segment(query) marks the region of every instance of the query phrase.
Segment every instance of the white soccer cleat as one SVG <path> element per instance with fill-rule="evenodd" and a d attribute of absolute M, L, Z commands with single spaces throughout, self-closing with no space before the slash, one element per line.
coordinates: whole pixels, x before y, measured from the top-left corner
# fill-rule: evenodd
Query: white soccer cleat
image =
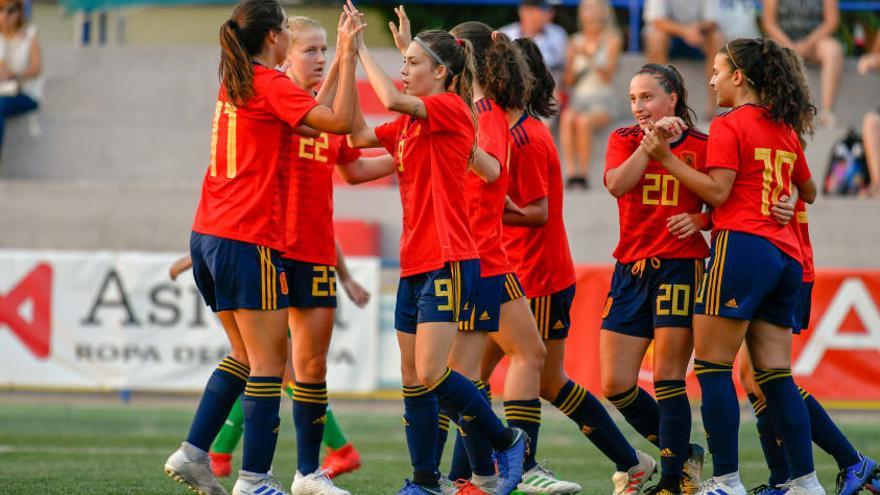
<path fill-rule="evenodd" d="M 442 495 L 454 495 L 457 493 L 458 489 L 455 483 L 446 476 L 445 475 L 441 475 L 438 481 L 440 489 Z"/>
<path fill-rule="evenodd" d="M 582 488 L 579 484 L 559 479 L 555 474 L 540 463 L 537 464 L 523 475 L 522 482 L 517 486 L 517 491 L 527 494 L 570 495 L 581 492 Z"/>
<path fill-rule="evenodd" d="M 732 484 L 725 483 L 716 477 L 711 477 L 701 484 L 697 495 L 747 495 L 747 491 L 745 487 L 741 482 Z"/>
<path fill-rule="evenodd" d="M 635 495 L 639 494 L 644 485 L 657 471 L 657 463 L 652 457 L 643 452 L 636 450 L 639 463 L 625 472 L 619 471 L 614 473 L 612 477 L 612 481 L 614 488 L 613 495 Z"/>
<path fill-rule="evenodd" d="M 781 485 L 782 489 L 786 490 L 786 495 L 825 495 L 825 491 L 819 482 L 815 471 L 813 472 L 790 481 Z"/>
<path fill-rule="evenodd" d="M 240 471 L 238 479 L 233 488 L 232 495 L 288 495 L 283 486 L 272 476 L 271 472 L 260 475 L 259 474 Z"/>
<path fill-rule="evenodd" d="M 227 491 L 222 487 L 212 473 L 210 465 L 210 459 L 207 452 L 202 451 L 186 442 L 183 442 L 180 447 L 167 459 L 164 468 L 165 473 L 172 479 L 185 485 L 191 490 L 200 495 L 228 495 Z"/>
<path fill-rule="evenodd" d="M 350 495 L 350 492 L 334 485 L 333 483 L 323 470 L 318 470 L 310 474 L 304 475 L 297 471 L 291 487 L 291 491 L 292 495 Z"/>

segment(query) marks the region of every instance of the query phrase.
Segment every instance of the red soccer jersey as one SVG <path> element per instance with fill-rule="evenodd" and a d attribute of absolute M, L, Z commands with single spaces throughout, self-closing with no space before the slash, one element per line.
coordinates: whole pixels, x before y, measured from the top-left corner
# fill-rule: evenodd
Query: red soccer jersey
<path fill-rule="evenodd" d="M 795 217 L 791 223 L 800 244 L 803 260 L 803 276 L 802 280 L 805 282 L 813 282 L 815 278 L 813 251 L 809 234 L 809 224 L 806 203 L 798 198 L 795 207 Z"/>
<path fill-rule="evenodd" d="M 283 73 L 254 63 L 254 95 L 241 108 L 229 103 L 224 87 L 220 89 L 213 122 L 210 163 L 203 182 L 202 191 L 193 226 L 195 232 L 267 246 L 280 251 L 284 250 L 286 205 L 290 145 L 292 130 L 317 103 L 314 98 L 298 87 Z"/>
<path fill-rule="evenodd" d="M 651 159 L 646 166 L 643 176 L 635 187 L 617 199 L 619 215 L 619 242 L 613 254 L 618 261 L 624 264 L 651 257 L 671 259 L 704 258 L 708 255 L 708 247 L 702 235 L 695 235 L 682 240 L 672 235 L 667 228 L 667 218 L 682 213 L 701 213 L 703 202 L 699 197 L 686 188 L 656 160 Z M 605 163 L 605 175 L 625 162 L 638 148 L 643 136 L 643 130 L 638 125 L 616 129 L 609 137 Z M 707 135 L 690 128 L 680 139 L 670 145 L 673 154 L 684 162 L 700 171 L 705 171 Z"/>
<path fill-rule="evenodd" d="M 515 204 L 521 207 L 546 197 L 548 204 L 547 222 L 543 226 L 533 227 L 504 225 L 503 230 L 504 245 L 509 259 L 529 298 L 534 298 L 556 293 L 574 284 L 576 279 L 568 240 L 563 220 L 563 181 L 559 156 L 549 130 L 540 120 L 524 115 L 510 131 L 512 142 L 509 179 L 507 194 Z"/>
<path fill-rule="evenodd" d="M 464 184 L 475 136 L 475 131 L 470 108 L 453 92 L 421 97 L 426 107 L 427 118 L 419 119 L 403 114 L 394 121 L 376 128 L 374 132 L 381 143 L 395 158 L 403 212 L 403 228 L 401 238 L 401 278 L 442 268 L 445 262 L 478 259 L 478 251 L 470 232 L 466 204 L 464 200 Z"/>
<path fill-rule="evenodd" d="M 501 163 L 501 173 L 493 183 L 487 183 L 472 171 L 467 174 L 465 184 L 465 196 L 467 200 L 472 234 L 477 244 L 480 260 L 481 278 L 507 273 L 512 270 L 502 244 L 502 222 L 508 178 L 509 134 L 506 112 L 493 101 L 483 98 L 475 103 L 478 114 L 478 146 Z"/>
<path fill-rule="evenodd" d="M 782 196 L 791 196 L 792 184 L 804 183 L 811 177 L 797 133 L 786 125 L 775 122 L 766 116 L 764 107 L 746 104 L 716 118 L 711 124 L 707 158 L 707 168 L 724 168 L 736 171 L 736 177 L 729 196 L 725 203 L 712 211 L 714 230 L 731 230 L 749 233 L 763 237 L 793 258 L 803 263 L 800 245 L 793 229 L 778 223 L 772 216 L 770 208 Z"/>
<path fill-rule="evenodd" d="M 335 266 L 337 261 L 333 223 L 333 186 L 332 177 L 335 166 L 351 163 L 360 157 L 361 152 L 348 146 L 345 135 L 322 133 L 317 139 L 294 135 L 292 143 L 292 152 L 293 158 L 288 198 L 286 247 L 282 257 L 305 262 Z"/>

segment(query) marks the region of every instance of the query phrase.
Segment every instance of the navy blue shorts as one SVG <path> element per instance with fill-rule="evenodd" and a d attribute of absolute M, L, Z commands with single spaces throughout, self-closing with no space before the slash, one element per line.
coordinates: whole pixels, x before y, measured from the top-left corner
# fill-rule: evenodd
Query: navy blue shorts
<path fill-rule="evenodd" d="M 310 263 L 286 258 L 281 258 L 288 284 L 291 288 L 289 297 L 290 307 L 298 308 L 337 307 L 336 292 L 336 270 L 334 266 Z"/>
<path fill-rule="evenodd" d="M 552 294 L 533 298 L 529 302 L 533 314 L 542 340 L 562 340 L 567 338 L 571 324 L 570 312 L 575 293 L 576 284 L 573 284 L 567 288 Z"/>
<path fill-rule="evenodd" d="M 812 292 L 814 283 L 812 282 L 802 282 L 799 295 L 798 302 L 795 312 L 796 324 L 793 328 L 793 333 L 798 334 L 802 331 L 808 329 L 810 320 Z"/>
<path fill-rule="evenodd" d="M 474 292 L 473 309 L 470 313 L 470 318 L 459 323 L 459 331 L 474 331 L 495 332 L 499 330 L 501 306 L 505 303 L 524 296 L 524 291 L 520 282 L 514 272 L 500 275 L 479 278 Z"/>
<path fill-rule="evenodd" d="M 395 327 L 398 331 L 415 334 L 418 324 L 430 322 L 447 322 L 456 323 L 470 319 L 470 314 L 473 308 L 473 297 L 479 274 L 479 260 L 464 260 L 466 261 L 448 262 L 440 269 L 399 279 L 400 280 L 395 311 Z"/>
<path fill-rule="evenodd" d="M 702 60 L 706 58 L 706 56 L 701 47 L 694 47 L 686 43 L 682 38 L 676 37 L 672 37 L 670 42 L 669 57 L 671 59 L 681 59 Z"/>
<path fill-rule="evenodd" d="M 192 232 L 190 242 L 190 251 L 192 262 L 192 269 L 196 285 L 206 302 L 214 312 L 242 309 L 257 310 L 272 310 L 283 309 L 289 307 L 287 282 L 278 252 L 267 247 L 239 241 Z"/>
<path fill-rule="evenodd" d="M 733 231 L 720 231 L 714 235 L 707 271 L 696 301 L 695 313 L 745 320 L 761 319 L 776 325 L 792 328 L 797 327 L 796 309 L 800 299 L 802 279 L 802 266 L 799 262 L 783 252 L 765 238 L 751 234 Z"/>
<path fill-rule="evenodd" d="M 631 336 L 653 340 L 655 328 L 680 327 L 691 328 L 694 309 L 694 301 L 704 268 L 704 260 L 692 258 L 680 259 L 665 259 L 651 258 L 627 264 L 616 263 L 603 314 L 602 329 Z"/>

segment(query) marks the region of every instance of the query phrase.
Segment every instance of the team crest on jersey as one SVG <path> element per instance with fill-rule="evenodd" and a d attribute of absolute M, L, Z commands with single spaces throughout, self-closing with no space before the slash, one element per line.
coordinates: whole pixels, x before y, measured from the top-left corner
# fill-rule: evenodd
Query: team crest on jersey
<path fill-rule="evenodd" d="M 695 168 L 696 160 L 696 153 L 689 151 L 685 151 L 681 153 L 681 158 L 690 168 Z"/>

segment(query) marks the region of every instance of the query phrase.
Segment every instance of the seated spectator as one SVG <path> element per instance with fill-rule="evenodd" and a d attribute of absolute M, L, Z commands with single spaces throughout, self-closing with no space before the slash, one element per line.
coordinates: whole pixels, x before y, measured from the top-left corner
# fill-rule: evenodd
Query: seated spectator
<path fill-rule="evenodd" d="M 619 116 L 621 106 L 612 84 L 618 66 L 622 45 L 622 36 L 617 28 L 613 10 L 607 0 L 581 0 L 578 15 L 581 31 L 572 36 L 569 45 L 562 85 L 569 90 L 568 104 L 560 116 L 560 138 L 567 175 L 567 187 L 589 188 L 588 175 L 593 135 Z"/>
<path fill-rule="evenodd" d="M 715 114 L 715 97 L 708 85 L 711 79 L 714 56 L 720 49 L 723 43 L 722 34 L 718 27 L 718 0 L 646 0 L 644 6 L 644 17 L 645 27 L 643 33 L 645 42 L 647 62 L 665 64 L 670 58 L 682 58 L 705 59 L 706 84 L 708 95 L 705 117 L 710 118 Z"/>
<path fill-rule="evenodd" d="M 839 23 L 839 10 L 837 0 L 763 0 L 762 24 L 767 36 L 782 45 L 792 49 L 808 63 L 821 65 L 821 107 L 819 115 L 819 123 L 824 127 L 832 127 L 836 124 L 833 110 L 839 84 L 843 70 L 843 46 L 833 37 Z"/>
<path fill-rule="evenodd" d="M 868 195 L 875 197 L 880 197 L 880 109 L 867 112 L 863 119 L 862 138 L 870 180 Z M 873 45 L 870 53 L 863 55 L 858 62 L 858 72 L 863 75 L 871 71 L 880 71 L 880 31 L 875 36 Z"/>
<path fill-rule="evenodd" d="M 40 48 L 36 36 L 36 27 L 25 22 L 22 0 L 0 0 L 0 151 L 2 151 L 3 135 L 6 118 L 35 110 L 38 106 L 42 88 Z"/>
<path fill-rule="evenodd" d="M 554 75 L 557 82 L 565 64 L 566 46 L 568 35 L 564 28 L 552 22 L 554 15 L 553 7 L 548 0 L 522 0 L 518 10 L 519 22 L 507 25 L 498 29 L 512 40 L 523 38 L 532 38 L 538 46 L 548 67 Z"/>
<path fill-rule="evenodd" d="M 739 38 L 756 38 L 762 36 L 757 23 L 758 15 L 755 0 L 711 0 L 706 3 L 711 5 L 711 1 L 717 2 L 717 10 L 716 21 L 720 29 L 725 42 Z"/>

